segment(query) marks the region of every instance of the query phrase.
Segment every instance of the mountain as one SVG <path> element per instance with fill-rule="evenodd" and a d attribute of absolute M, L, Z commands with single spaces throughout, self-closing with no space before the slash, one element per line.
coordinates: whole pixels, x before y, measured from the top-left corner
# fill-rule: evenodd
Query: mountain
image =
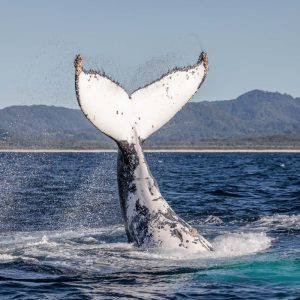
<path fill-rule="evenodd" d="M 244 94 L 233 100 L 194 102 L 188 103 L 170 122 L 151 137 L 146 143 L 148 147 L 179 148 L 234 148 L 238 147 L 255 148 L 271 147 L 300 148 L 300 98 L 294 98 L 289 95 L 276 92 L 269 92 L 254 90 Z M 90 124 L 79 110 L 50 106 L 34 105 L 32 106 L 12 106 L 0 110 L 0 148 L 53 148 L 84 149 L 115 148 L 114 143 Z"/>
<path fill-rule="evenodd" d="M 12 106 L 0 110 L 0 148 L 70 148 L 74 149 L 100 147 L 112 147 L 113 142 L 97 130 L 84 116 L 80 110 L 52 106 L 38 105 L 30 106 Z"/>
<path fill-rule="evenodd" d="M 285 94 L 266 92 L 258 90 L 254 90 L 240 96 L 236 99 L 232 100 L 222 101 L 190 103 L 172 120 L 164 127 L 154 139 L 163 138 L 167 134 L 169 139 L 176 141 L 178 133 L 178 126 L 185 137 L 186 141 L 196 141 L 214 139 L 239 139 L 272 136 L 286 134 L 291 135 L 300 133 L 300 98 L 294 98 Z"/>

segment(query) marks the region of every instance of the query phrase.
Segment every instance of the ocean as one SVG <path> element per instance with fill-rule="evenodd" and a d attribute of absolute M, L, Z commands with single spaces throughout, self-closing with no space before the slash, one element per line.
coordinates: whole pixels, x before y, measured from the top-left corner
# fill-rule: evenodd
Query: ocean
<path fill-rule="evenodd" d="M 0 153 L 0 299 L 300 299 L 300 153 L 147 153 L 146 157 L 163 195 L 178 215 L 194 226 L 214 246 L 215 252 L 190 255 L 186 253 L 139 249 L 127 243 L 119 207 L 116 170 L 117 153 Z"/>

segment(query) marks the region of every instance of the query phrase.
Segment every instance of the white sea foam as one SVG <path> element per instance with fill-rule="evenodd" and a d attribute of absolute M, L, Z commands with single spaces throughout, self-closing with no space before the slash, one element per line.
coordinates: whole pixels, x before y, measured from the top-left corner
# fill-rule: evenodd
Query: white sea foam
<path fill-rule="evenodd" d="M 97 239 L 96 239 L 92 237 L 83 237 L 81 240 L 84 242 L 88 242 L 86 243 L 93 242 L 98 242 Z"/>
<path fill-rule="evenodd" d="M 204 222 L 204 224 L 221 224 L 224 222 L 221 220 L 222 219 L 216 216 L 211 215 L 209 216 L 208 216 Z"/>
<path fill-rule="evenodd" d="M 148 251 L 133 251 L 130 255 L 130 257 L 138 256 L 140 258 L 148 259 L 179 260 L 202 260 L 224 258 L 236 257 L 254 254 L 263 251 L 267 249 L 271 246 L 272 238 L 268 236 L 263 232 L 249 232 L 245 233 L 241 232 L 242 233 L 227 233 L 216 237 L 214 240 L 210 241 L 214 249 L 214 252 L 204 252 L 190 253 L 182 249 L 173 250 L 161 249 L 152 249 Z"/>
<path fill-rule="evenodd" d="M 266 216 L 261 218 L 253 224 L 257 227 L 278 228 L 287 228 L 300 229 L 300 214 L 287 215 L 283 214 L 274 214 L 276 215 Z"/>
<path fill-rule="evenodd" d="M 8 254 L 0 254 L 0 261 L 5 261 L 14 260 L 15 258 L 16 257 Z"/>
<path fill-rule="evenodd" d="M 3 236 L 0 241 L 3 247 L 3 251 L 0 255 L 0 260 L 5 261 L 10 261 L 19 259 L 36 261 L 36 262 L 54 266 L 63 267 L 79 270 L 90 270 L 101 271 L 103 267 L 107 271 L 125 267 L 133 267 L 138 264 L 142 267 L 151 265 L 155 266 L 168 265 L 193 265 L 206 266 L 211 264 L 213 259 L 235 257 L 248 255 L 263 251 L 270 247 L 272 239 L 262 232 L 228 233 L 217 236 L 214 240 L 210 241 L 216 251 L 210 252 L 202 252 L 191 254 L 186 251 L 170 251 L 158 249 L 145 250 L 135 247 L 131 244 L 119 241 L 109 242 L 114 235 L 117 238 L 124 229 L 122 226 L 110 226 L 112 227 L 93 229 L 81 229 L 70 231 L 65 230 L 43 232 L 19 233 L 15 232 L 13 236 Z"/>
<path fill-rule="evenodd" d="M 47 236 L 45 235 L 44 234 L 40 243 L 43 244 L 48 244 L 49 243 L 48 240 Z"/>
<path fill-rule="evenodd" d="M 0 261 L 4 261 L 6 262 L 18 260 L 29 261 L 31 262 L 36 261 L 36 262 L 39 261 L 34 258 L 25 256 L 24 256 L 5 254 L 0 254 Z"/>
<path fill-rule="evenodd" d="M 53 241 L 49 241 L 48 236 L 44 234 L 43 236 L 36 241 L 27 243 L 28 246 L 37 246 L 42 245 L 52 247 L 57 246 L 57 243 Z"/>
<path fill-rule="evenodd" d="M 212 243 L 215 250 L 213 256 L 218 257 L 229 257 L 247 255 L 263 251 L 270 247 L 272 239 L 266 235 L 267 234 L 263 232 L 259 233 L 248 232 L 250 233 L 234 233 L 222 235 L 218 236 Z"/>

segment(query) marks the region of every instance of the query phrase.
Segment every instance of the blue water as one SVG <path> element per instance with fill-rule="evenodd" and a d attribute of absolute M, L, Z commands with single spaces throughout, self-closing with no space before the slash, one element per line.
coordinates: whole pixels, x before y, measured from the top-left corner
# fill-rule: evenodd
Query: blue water
<path fill-rule="evenodd" d="M 147 158 L 164 196 L 179 215 L 192 224 L 214 245 L 214 254 L 197 254 L 189 256 L 179 252 L 146 251 L 127 244 L 120 214 L 116 181 L 116 153 L 0 153 L 0 299 L 298 299 L 300 295 L 300 153 L 148 153 Z"/>

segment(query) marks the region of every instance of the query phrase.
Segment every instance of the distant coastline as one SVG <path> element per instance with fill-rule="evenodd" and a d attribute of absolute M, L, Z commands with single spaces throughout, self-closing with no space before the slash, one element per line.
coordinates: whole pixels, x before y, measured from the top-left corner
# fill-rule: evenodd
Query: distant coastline
<path fill-rule="evenodd" d="M 297 152 L 300 147 L 300 98 L 295 98 L 289 95 L 276 92 L 269 92 L 257 90 L 253 90 L 242 95 L 233 100 L 194 102 L 189 103 L 167 124 L 155 134 L 145 141 L 144 147 L 152 151 L 167 152 L 290 152 Z M 115 143 L 92 125 L 78 109 L 39 105 L 30 106 L 12 106 L 0 110 L 0 149 L 11 151 L 30 151 L 38 149 L 43 149 L 39 152 L 105 152 L 115 150 Z"/>

